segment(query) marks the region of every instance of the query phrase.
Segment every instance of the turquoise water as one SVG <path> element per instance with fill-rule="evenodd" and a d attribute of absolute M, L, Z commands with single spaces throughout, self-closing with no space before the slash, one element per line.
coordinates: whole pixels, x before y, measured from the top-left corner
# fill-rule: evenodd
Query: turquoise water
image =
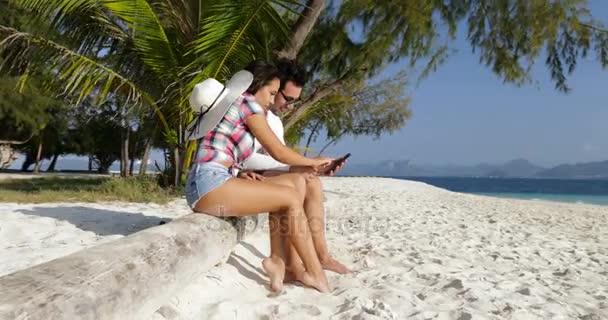
<path fill-rule="evenodd" d="M 529 193 L 473 193 L 476 194 L 495 197 L 504 198 L 521 199 L 530 200 L 540 200 L 562 202 L 573 203 L 588 204 L 603 205 L 608 206 L 608 196 L 597 195 L 563 194 L 551 194 Z"/>
<path fill-rule="evenodd" d="M 608 206 L 608 180 L 560 179 L 536 179 L 514 178 L 479 178 L 457 177 L 395 177 L 393 178 L 419 181 L 452 191 L 498 197 L 534 200 L 540 200 L 601 205 Z"/>

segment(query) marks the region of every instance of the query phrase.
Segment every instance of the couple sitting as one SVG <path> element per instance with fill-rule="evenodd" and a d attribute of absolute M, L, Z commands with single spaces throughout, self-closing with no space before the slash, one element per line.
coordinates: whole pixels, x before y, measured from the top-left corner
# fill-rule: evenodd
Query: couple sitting
<path fill-rule="evenodd" d="M 329 255 L 324 232 L 324 213 L 321 182 L 318 176 L 334 160 L 329 158 L 307 158 L 284 145 L 283 125 L 276 114 L 290 110 L 300 94 L 305 81 L 304 73 L 293 61 L 281 60 L 277 66 L 261 61 L 256 61 L 234 75 L 225 86 L 213 79 L 208 79 L 196 86 L 190 98 L 190 103 L 200 114 L 188 127 L 189 140 L 198 140 L 198 144 L 188 176 L 186 187 L 186 195 L 189 206 L 196 212 L 219 216 L 232 216 L 239 217 L 269 212 L 271 255 L 263 261 L 263 267 L 270 279 L 271 289 L 276 292 L 281 291 L 285 282 L 295 280 L 323 292 L 330 292 L 324 269 L 345 273 L 351 272 Z M 256 153 L 261 146 L 269 156 Z M 338 172 L 339 167 L 328 175 Z"/>

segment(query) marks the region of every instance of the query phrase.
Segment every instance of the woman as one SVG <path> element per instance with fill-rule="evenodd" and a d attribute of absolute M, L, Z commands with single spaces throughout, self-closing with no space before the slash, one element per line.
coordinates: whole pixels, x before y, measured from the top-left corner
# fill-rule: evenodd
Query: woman
<path fill-rule="evenodd" d="M 241 177 L 250 179 L 235 178 L 232 173 L 251 155 L 255 137 L 273 158 L 283 163 L 299 166 L 312 166 L 320 169 L 328 165 L 332 159 L 307 158 L 283 145 L 269 127 L 266 120 L 266 113 L 279 89 L 279 71 L 273 65 L 258 60 L 245 69 L 253 73 L 253 81 L 246 93 L 232 104 L 217 126 L 200 139 L 194 161 L 188 176 L 186 191 L 188 202 L 193 211 L 218 216 L 244 216 L 269 212 L 272 246 L 278 249 L 263 261 L 263 266 L 271 279 L 271 289 L 276 292 L 282 290 L 285 267 L 284 261 L 285 251 L 279 232 L 285 230 L 288 238 L 303 261 L 305 269 L 296 276 L 299 281 L 322 292 L 330 292 L 327 280 L 314 248 L 303 206 L 303 199 L 297 188 L 305 182 L 300 174 L 288 175 L 270 182 L 258 181 L 253 173 L 242 173 Z"/>

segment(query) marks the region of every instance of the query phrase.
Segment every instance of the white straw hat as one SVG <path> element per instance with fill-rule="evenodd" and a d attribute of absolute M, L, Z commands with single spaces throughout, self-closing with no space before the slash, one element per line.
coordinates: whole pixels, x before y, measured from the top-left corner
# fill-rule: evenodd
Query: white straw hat
<path fill-rule="evenodd" d="M 209 78 L 200 83 L 195 86 L 190 96 L 189 101 L 190 105 L 195 112 L 196 118 L 186 127 L 186 135 L 188 140 L 195 140 L 199 139 L 215 128 L 219 123 L 226 113 L 230 105 L 248 89 L 253 80 L 253 76 L 249 71 L 241 70 L 234 74 L 232 78 L 227 82 L 225 86 L 215 79 Z"/>

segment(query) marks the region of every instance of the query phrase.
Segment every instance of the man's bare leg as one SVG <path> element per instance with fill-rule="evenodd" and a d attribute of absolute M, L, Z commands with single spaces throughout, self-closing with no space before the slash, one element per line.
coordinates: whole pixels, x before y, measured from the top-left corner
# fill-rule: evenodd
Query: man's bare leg
<path fill-rule="evenodd" d="M 321 179 L 317 176 L 311 176 L 306 181 L 306 193 L 304 201 L 304 207 L 305 213 L 308 219 L 314 245 L 323 268 L 341 274 L 351 273 L 352 271 L 342 264 L 334 259 L 330 254 L 327 244 L 325 230 L 325 211 L 323 203 L 323 191 Z M 295 249 L 290 251 L 295 252 Z"/>

